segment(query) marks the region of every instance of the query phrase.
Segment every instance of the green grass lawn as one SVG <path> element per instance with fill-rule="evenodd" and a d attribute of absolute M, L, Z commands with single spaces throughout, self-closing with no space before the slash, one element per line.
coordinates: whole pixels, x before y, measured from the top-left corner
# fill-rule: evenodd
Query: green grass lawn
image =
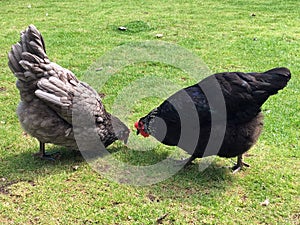
<path fill-rule="evenodd" d="M 0 224 L 155 224 L 159 222 L 163 224 L 300 224 L 300 189 L 299 184 L 300 170 L 300 54 L 300 2 L 296 0 L 264 0 L 238 1 L 232 0 L 174 1 L 106 1 L 88 0 L 83 2 L 73 1 L 31 1 L 0 1 L 1 12 L 0 17 L 1 30 L 0 35 L 0 195 Z M 287 87 L 269 99 L 263 107 L 265 114 L 265 128 L 257 143 L 244 159 L 252 165 L 234 176 L 225 166 L 232 166 L 232 160 L 216 158 L 206 170 L 199 172 L 198 165 L 202 160 L 197 160 L 195 165 L 181 171 L 165 181 L 149 186 L 135 186 L 117 183 L 94 171 L 81 157 L 58 146 L 46 145 L 49 151 L 61 150 L 62 158 L 53 164 L 33 158 L 32 154 L 38 150 L 38 142 L 24 133 L 19 124 L 15 111 L 19 101 L 19 95 L 15 83 L 15 78 L 7 66 L 7 54 L 13 44 L 19 41 L 19 32 L 31 24 L 36 25 L 45 38 L 47 53 L 51 60 L 71 70 L 80 78 L 84 78 L 85 71 L 100 57 L 114 48 L 134 41 L 157 40 L 156 34 L 163 34 L 161 40 L 182 46 L 203 60 L 212 72 L 231 71 L 263 71 L 279 66 L 289 67 L 292 72 L 292 78 Z M 114 74 L 101 91 L 106 94 L 104 102 L 108 110 L 112 109 L 119 92 L 138 76 L 166 78 L 181 87 L 194 83 L 184 72 L 170 66 L 157 63 L 138 63 L 126 67 Z M 149 165 L 178 150 L 160 145 L 151 152 L 139 152 L 131 151 L 120 143 L 116 143 L 110 147 L 112 153 L 118 160 L 137 165 Z M 134 105 L 127 121 L 129 126 L 133 129 L 133 122 L 147 113 L 163 99 L 151 98 Z M 119 25 L 129 29 L 124 32 L 118 30 Z M 267 198 L 270 203 L 266 206 L 261 205 Z"/>

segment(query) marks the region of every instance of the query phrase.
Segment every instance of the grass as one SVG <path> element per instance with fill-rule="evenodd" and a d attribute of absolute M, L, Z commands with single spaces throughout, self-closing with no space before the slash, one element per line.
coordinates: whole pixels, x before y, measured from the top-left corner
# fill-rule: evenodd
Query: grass
<path fill-rule="evenodd" d="M 249 1 L 217 0 L 193 1 L 106 1 L 88 0 L 84 2 L 70 1 L 41 1 L 29 2 L 8 0 L 0 2 L 1 11 L 0 22 L 2 29 L 0 36 L 0 140 L 0 223 L 5 224 L 154 224 L 158 222 L 165 224 L 300 224 L 299 193 L 300 106 L 299 102 L 300 78 L 300 45 L 299 10 L 300 4 L 297 0 Z M 19 32 L 31 23 L 35 24 L 44 36 L 48 55 L 52 60 L 71 70 L 80 78 L 84 78 L 85 71 L 100 57 L 116 47 L 135 41 L 156 40 L 156 34 L 164 34 L 161 40 L 182 46 L 203 60 L 212 72 L 240 70 L 245 71 L 262 71 L 278 66 L 290 67 L 293 76 L 286 89 L 269 99 L 263 107 L 265 114 L 265 128 L 257 144 L 250 151 L 246 160 L 253 166 L 233 176 L 225 167 L 231 165 L 231 160 L 216 158 L 206 170 L 199 172 L 197 164 L 176 174 L 163 182 L 149 186 L 140 187 L 116 183 L 95 172 L 81 157 L 59 147 L 46 145 L 51 151 L 61 150 L 63 154 L 61 160 L 53 163 L 33 159 L 32 154 L 38 150 L 38 142 L 23 133 L 15 113 L 19 98 L 14 78 L 7 65 L 7 54 L 12 44 L 19 40 Z M 111 111 L 120 91 L 134 80 L 143 76 L 165 78 L 183 87 L 196 82 L 183 72 L 173 67 L 157 63 L 138 63 L 124 68 L 113 76 L 101 90 L 107 95 L 104 100 L 106 107 Z M 116 158 L 126 162 L 138 165 L 145 165 L 161 159 L 175 150 L 160 145 L 151 152 L 131 152 L 121 144 L 116 142 L 110 149 Z M 141 100 L 134 105 L 127 119 L 130 124 L 160 102 L 160 98 L 152 98 L 146 101 Z M 267 207 L 260 204 L 267 198 L 271 202 Z M 124 32 L 117 30 L 121 26 L 125 26 L 129 29 Z M 147 145 L 142 138 L 141 145 Z"/>

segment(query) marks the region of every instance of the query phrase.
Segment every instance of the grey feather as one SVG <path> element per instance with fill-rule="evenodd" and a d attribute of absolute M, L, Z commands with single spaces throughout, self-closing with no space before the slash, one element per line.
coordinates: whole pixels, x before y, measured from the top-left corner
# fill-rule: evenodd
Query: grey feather
<path fill-rule="evenodd" d="M 20 44 L 18 42 L 17 44 L 12 46 L 12 51 L 14 54 L 14 56 L 17 62 L 21 60 L 22 49 Z"/>
<path fill-rule="evenodd" d="M 45 78 L 44 78 L 40 80 L 37 84 L 40 89 L 47 91 L 51 93 L 55 93 L 58 96 L 63 96 L 68 97 L 68 95 L 64 90 L 64 89 L 58 87 L 53 84 L 54 83 L 49 82 L 49 80 Z"/>
<path fill-rule="evenodd" d="M 59 79 L 53 76 L 49 78 L 49 81 L 53 84 L 55 84 L 58 88 L 63 89 L 65 89 L 66 88 L 66 84 Z"/>
<path fill-rule="evenodd" d="M 68 104 L 62 103 L 59 96 L 58 98 L 56 95 L 45 92 L 38 89 L 38 90 L 35 91 L 35 93 L 38 97 L 47 102 L 52 103 L 55 105 L 57 105 L 61 107 L 66 107 L 70 105 Z"/>
<path fill-rule="evenodd" d="M 32 54 L 27 52 L 23 52 L 22 54 L 21 52 L 22 58 L 22 59 L 28 61 L 32 63 L 38 64 L 43 62 L 43 60 L 42 60 L 38 57 Z"/>
<path fill-rule="evenodd" d="M 16 59 L 13 53 L 14 52 L 9 52 L 8 55 L 9 62 L 8 64 L 10 68 L 13 72 L 16 72 L 22 70 L 20 66 L 18 61 Z"/>

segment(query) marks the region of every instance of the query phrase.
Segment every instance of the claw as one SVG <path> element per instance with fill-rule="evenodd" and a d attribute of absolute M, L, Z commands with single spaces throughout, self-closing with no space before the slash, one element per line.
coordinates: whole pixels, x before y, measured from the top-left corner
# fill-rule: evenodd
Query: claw
<path fill-rule="evenodd" d="M 59 152 L 55 152 L 53 153 L 49 153 L 45 154 L 40 158 L 44 160 L 54 161 L 58 160 L 61 156 L 61 153 Z"/>
<path fill-rule="evenodd" d="M 233 172 L 232 173 L 234 174 L 240 171 L 244 166 L 246 167 L 250 167 L 250 165 L 244 162 L 243 163 L 242 156 L 243 155 L 239 155 L 237 159 L 237 164 L 232 167 Z"/>

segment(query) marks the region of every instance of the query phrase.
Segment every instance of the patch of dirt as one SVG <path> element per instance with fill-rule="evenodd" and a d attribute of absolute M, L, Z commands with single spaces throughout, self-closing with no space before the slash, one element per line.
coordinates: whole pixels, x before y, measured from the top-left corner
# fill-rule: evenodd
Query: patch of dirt
<path fill-rule="evenodd" d="M 299 213 L 295 213 L 292 217 L 293 219 L 296 223 L 294 224 L 300 224 L 300 211 Z"/>
<path fill-rule="evenodd" d="M 152 202 L 160 202 L 160 199 L 154 195 L 149 193 L 147 196 L 148 199 Z"/>
<path fill-rule="evenodd" d="M 26 182 L 32 186 L 35 186 L 36 185 L 34 181 L 30 180 L 14 180 L 16 181 L 11 181 L 7 182 L 4 184 L 0 185 L 0 194 L 4 194 L 6 195 L 10 194 L 10 190 L 9 187 L 20 182 Z"/>
<path fill-rule="evenodd" d="M 0 92 L 4 92 L 8 89 L 6 87 L 0 87 Z"/>
<path fill-rule="evenodd" d="M 5 194 L 9 194 L 9 189 L 8 188 L 12 185 L 17 183 L 20 181 L 11 181 L 9 182 L 8 182 L 0 186 L 0 193 Z"/>

